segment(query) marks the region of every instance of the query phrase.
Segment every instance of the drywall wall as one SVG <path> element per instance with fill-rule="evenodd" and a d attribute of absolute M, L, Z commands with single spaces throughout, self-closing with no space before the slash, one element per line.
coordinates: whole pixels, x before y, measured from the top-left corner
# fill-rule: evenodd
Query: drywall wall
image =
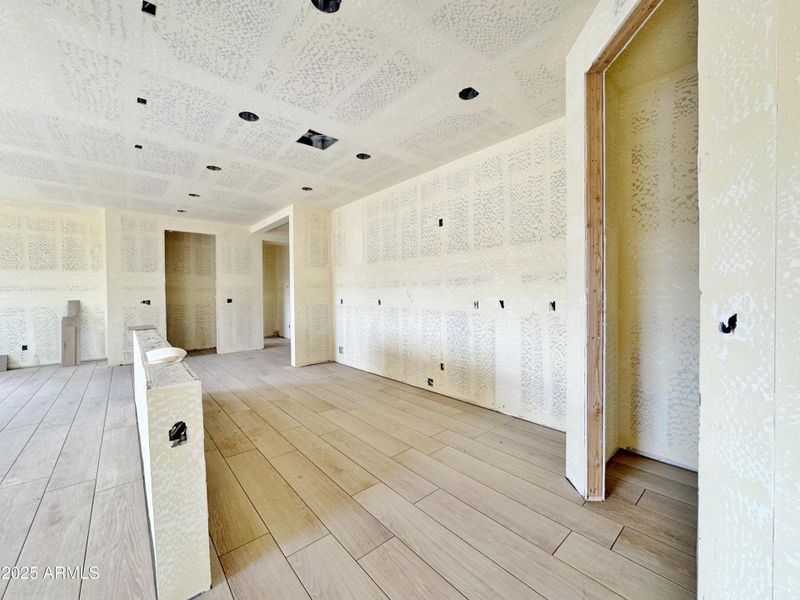
<path fill-rule="evenodd" d="M 696 470 L 699 426 L 699 221 L 697 193 L 697 0 L 680 0 L 663 4 L 606 72 L 606 137 L 611 138 L 606 151 L 606 426 L 606 451 L 608 456 L 620 446 Z"/>
<path fill-rule="evenodd" d="M 166 338 L 171 345 L 190 350 L 214 348 L 216 344 L 216 294 L 215 237 L 211 235 L 173 231 L 165 231 L 166 319 Z"/>
<path fill-rule="evenodd" d="M 701 331 L 700 532 L 698 593 L 702 598 L 795 598 L 800 584 L 800 512 L 798 508 L 800 461 L 798 410 L 800 403 L 799 337 L 800 245 L 798 122 L 800 111 L 797 102 L 800 62 L 796 34 L 799 23 L 796 2 L 784 1 L 757 4 L 712 0 L 700 3 L 700 91 Z M 719 322 L 736 313 L 738 325 L 732 335 L 720 333 Z M 720 27 L 719 14 L 726 15 Z"/>
<path fill-rule="evenodd" d="M 105 270 L 105 224 L 102 210 L 47 203 L 0 201 L 0 354 L 9 354 L 9 368 L 61 363 L 61 317 L 66 316 L 67 300 L 81 300 L 81 356 L 84 361 L 105 358 L 105 313 L 106 293 Z M 27 351 L 22 351 L 22 345 L 27 345 Z"/>
<path fill-rule="evenodd" d="M 290 254 L 292 297 L 292 344 L 293 366 L 297 367 L 329 361 L 333 359 L 331 303 L 332 275 L 331 270 L 331 214 L 329 210 L 296 205 L 292 209 L 290 224 Z"/>
<path fill-rule="evenodd" d="M 800 589 L 800 450 L 800 324 L 800 145 L 800 70 L 800 46 L 797 41 L 797 33 L 800 29 L 800 14 L 794 1 L 781 0 L 777 6 L 778 66 L 777 89 L 777 141 L 776 280 L 776 292 L 775 455 L 774 542 L 774 598 L 781 600 L 792 598 Z"/>
<path fill-rule="evenodd" d="M 162 332 L 166 332 L 166 312 L 164 258 L 164 236 L 166 229 L 215 235 L 217 352 L 222 353 L 263 348 L 263 289 L 261 267 L 261 240 L 251 234 L 248 228 L 186 218 L 107 209 L 106 216 L 108 316 L 107 325 L 108 364 L 129 364 L 132 360 L 132 338 L 127 329 L 130 325 L 153 324 Z"/>
<path fill-rule="evenodd" d="M 277 330 L 279 337 L 290 338 L 289 312 L 287 309 L 289 305 L 289 256 L 288 245 L 280 245 L 268 243 L 264 243 L 262 260 L 263 268 L 264 300 L 264 337 L 274 336 Z"/>
<path fill-rule="evenodd" d="M 564 120 L 558 120 L 333 211 L 332 217 L 334 302 L 336 361 L 563 430 L 565 393 L 564 300 L 565 285 L 564 210 Z"/>

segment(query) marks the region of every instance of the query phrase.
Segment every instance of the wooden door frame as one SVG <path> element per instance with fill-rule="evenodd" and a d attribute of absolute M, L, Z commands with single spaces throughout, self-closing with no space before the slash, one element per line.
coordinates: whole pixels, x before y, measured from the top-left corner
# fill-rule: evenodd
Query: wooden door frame
<path fill-rule="evenodd" d="M 605 458 L 605 232 L 605 72 L 661 4 L 662 0 L 640 0 L 586 73 L 586 200 L 587 330 L 586 422 L 587 466 L 587 497 L 593 500 L 604 500 Z"/>

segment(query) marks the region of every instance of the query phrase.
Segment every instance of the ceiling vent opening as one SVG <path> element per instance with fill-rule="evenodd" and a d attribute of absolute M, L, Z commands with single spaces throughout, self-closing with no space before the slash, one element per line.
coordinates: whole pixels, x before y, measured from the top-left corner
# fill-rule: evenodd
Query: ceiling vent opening
<path fill-rule="evenodd" d="M 297 140 L 298 143 L 310 146 L 318 149 L 325 150 L 338 141 L 338 139 L 309 129 L 306 133 Z"/>
<path fill-rule="evenodd" d="M 341 0 L 312 0 L 312 4 L 319 10 L 326 13 L 332 13 L 337 12 L 340 8 Z"/>
<path fill-rule="evenodd" d="M 238 115 L 242 120 L 250 122 L 254 122 L 259 120 L 259 116 L 253 112 L 245 111 L 241 111 Z"/>
<path fill-rule="evenodd" d="M 474 99 L 479 96 L 479 92 L 475 89 L 471 87 L 463 88 L 459 93 L 459 97 L 463 100 L 470 100 Z"/>

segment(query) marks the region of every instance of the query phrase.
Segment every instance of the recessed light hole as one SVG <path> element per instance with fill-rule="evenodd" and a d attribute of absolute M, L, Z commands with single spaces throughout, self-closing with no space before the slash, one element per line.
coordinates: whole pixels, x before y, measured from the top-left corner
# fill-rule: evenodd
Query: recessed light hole
<path fill-rule="evenodd" d="M 297 140 L 298 143 L 310 146 L 318 149 L 325 150 L 338 141 L 338 139 L 309 129 L 306 133 Z"/>
<path fill-rule="evenodd" d="M 213 171 L 220 171 L 222 170 L 221 167 L 214 165 L 207 165 L 206 169 Z"/>
<path fill-rule="evenodd" d="M 138 144 L 134 145 L 135 149 L 142 149 L 142 145 Z"/>
<path fill-rule="evenodd" d="M 177 209 L 177 213 L 185 213 L 188 211 L 185 209 Z"/>
<path fill-rule="evenodd" d="M 259 116 L 252 112 L 246 111 L 242 111 L 237 115 L 242 119 L 249 122 L 254 122 L 259 120 Z"/>
<path fill-rule="evenodd" d="M 301 188 L 303 189 L 301 190 L 306 191 L 313 191 L 313 188 L 311 187 L 305 186 Z"/>
<path fill-rule="evenodd" d="M 200 197 L 200 194 L 194 193 L 189 193 L 188 196 L 191 197 L 195 198 Z"/>
<path fill-rule="evenodd" d="M 463 100 L 471 100 L 479 96 L 479 92 L 475 89 L 471 87 L 463 88 L 459 93 L 459 97 Z"/>
<path fill-rule="evenodd" d="M 153 2 L 143 1 L 141 8 L 142 12 L 155 16 L 157 7 Z"/>
<path fill-rule="evenodd" d="M 338 11 L 341 4 L 341 0 L 312 0 L 312 4 L 318 9 L 323 12 L 329 13 L 333 13 Z"/>
<path fill-rule="evenodd" d="M 371 155 L 366 153 L 360 153 L 356 155 L 357 158 L 361 160 L 367 160 L 371 158 Z"/>
<path fill-rule="evenodd" d="M 146 105 L 147 103 L 147 99 L 142 97 L 137 97 L 137 103 L 139 104 Z"/>

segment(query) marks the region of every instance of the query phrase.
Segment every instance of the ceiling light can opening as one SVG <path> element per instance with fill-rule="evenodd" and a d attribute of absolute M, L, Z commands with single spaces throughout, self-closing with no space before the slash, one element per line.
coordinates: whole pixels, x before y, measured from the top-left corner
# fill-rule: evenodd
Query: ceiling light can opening
<path fill-rule="evenodd" d="M 252 112 L 247 111 L 243 111 L 237 114 L 242 120 L 250 122 L 254 122 L 259 120 L 259 116 Z"/>
<path fill-rule="evenodd" d="M 195 198 L 200 197 L 200 194 L 194 193 L 189 193 L 188 196 L 191 197 Z"/>
<path fill-rule="evenodd" d="M 301 188 L 303 189 L 301 190 L 306 191 L 313 191 L 313 188 L 311 187 L 305 186 Z"/>
<path fill-rule="evenodd" d="M 371 155 L 366 153 L 360 153 L 355 156 L 360 160 L 367 160 L 371 158 Z"/>
<path fill-rule="evenodd" d="M 338 139 L 310 129 L 296 141 L 298 143 L 310 146 L 321 150 L 325 150 L 337 142 Z"/>
<path fill-rule="evenodd" d="M 312 0 L 312 4 L 319 10 L 326 13 L 332 13 L 337 12 L 340 8 L 341 0 Z"/>
<path fill-rule="evenodd" d="M 463 88 L 459 93 L 459 97 L 463 100 L 471 100 L 476 98 L 479 96 L 479 92 L 475 89 L 471 87 Z"/>
<path fill-rule="evenodd" d="M 189 212 L 185 209 L 177 209 L 177 213 L 184 213 Z"/>
<path fill-rule="evenodd" d="M 220 167 L 216 165 L 208 165 L 205 167 L 209 170 L 214 171 L 220 171 L 222 170 L 221 167 Z"/>

